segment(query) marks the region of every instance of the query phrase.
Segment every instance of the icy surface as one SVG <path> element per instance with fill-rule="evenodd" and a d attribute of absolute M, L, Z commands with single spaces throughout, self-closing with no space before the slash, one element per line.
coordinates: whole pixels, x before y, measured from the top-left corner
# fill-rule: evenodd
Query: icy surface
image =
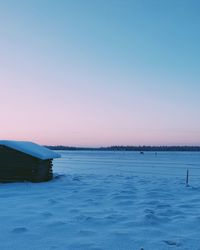
<path fill-rule="evenodd" d="M 0 249 L 7 250 L 39 250 L 50 250 L 54 249 L 63 250 L 169 250 L 175 249 L 186 250 L 200 250 L 200 153 L 167 153 L 163 152 L 156 154 L 152 152 L 141 155 L 136 152 L 101 152 L 61 151 L 62 158 L 54 161 L 55 180 L 49 182 L 36 184 L 30 183 L 0 184 Z M 185 186 L 186 168 L 189 168 L 189 187 Z"/>
<path fill-rule="evenodd" d="M 60 156 L 59 154 L 54 152 L 55 151 L 50 150 L 47 148 L 39 145 L 32 142 L 24 141 L 16 141 L 4 140 L 0 140 L 0 145 L 6 146 L 16 150 L 27 154 L 42 160 L 52 159 L 55 158 L 59 158 Z"/>

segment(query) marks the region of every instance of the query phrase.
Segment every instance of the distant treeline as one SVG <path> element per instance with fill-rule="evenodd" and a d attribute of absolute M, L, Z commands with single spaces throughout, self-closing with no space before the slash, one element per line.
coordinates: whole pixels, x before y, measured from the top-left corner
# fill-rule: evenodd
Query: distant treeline
<path fill-rule="evenodd" d="M 93 148 L 87 147 L 80 147 L 62 146 L 45 146 L 48 148 L 54 150 L 81 150 L 106 151 L 141 151 L 139 152 L 146 151 L 200 151 L 200 146 L 118 146 L 100 147 Z"/>

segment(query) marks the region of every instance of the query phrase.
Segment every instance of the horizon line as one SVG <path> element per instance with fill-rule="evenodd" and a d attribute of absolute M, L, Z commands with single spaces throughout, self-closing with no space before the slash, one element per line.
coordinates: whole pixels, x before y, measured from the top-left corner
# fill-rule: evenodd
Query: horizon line
<path fill-rule="evenodd" d="M 199 145 L 186 145 L 188 144 L 181 145 L 175 144 L 177 145 L 161 145 L 163 144 L 159 145 L 147 145 L 149 144 L 145 145 L 146 144 L 142 145 L 117 145 L 101 146 L 80 146 L 64 145 L 60 144 L 48 145 L 45 144 L 44 146 L 51 147 L 61 147 L 78 148 L 104 148 L 121 147 L 133 147 L 137 148 L 144 147 L 200 147 L 200 143 Z"/>

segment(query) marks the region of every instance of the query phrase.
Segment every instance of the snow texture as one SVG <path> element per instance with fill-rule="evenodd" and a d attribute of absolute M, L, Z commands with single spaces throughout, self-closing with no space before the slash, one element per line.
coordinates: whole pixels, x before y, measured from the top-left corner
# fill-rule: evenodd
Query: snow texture
<path fill-rule="evenodd" d="M 102 152 L 80 151 L 61 151 L 62 158 L 54 160 L 54 170 L 55 176 L 54 180 L 44 183 L 24 183 L 0 184 L 0 249 L 5 250 L 126 250 L 176 250 L 200 250 L 200 153 L 178 153 L 161 152 L 157 154 L 149 152 L 142 155 L 136 152 Z M 186 171 L 189 167 L 189 188 L 185 184 Z"/>
<path fill-rule="evenodd" d="M 59 154 L 45 147 L 39 145 L 32 142 L 24 141 L 18 141 L 4 140 L 0 140 L 0 145 L 8 147 L 13 149 L 24 153 L 39 159 L 44 160 L 56 158 L 59 158 L 60 156 Z"/>

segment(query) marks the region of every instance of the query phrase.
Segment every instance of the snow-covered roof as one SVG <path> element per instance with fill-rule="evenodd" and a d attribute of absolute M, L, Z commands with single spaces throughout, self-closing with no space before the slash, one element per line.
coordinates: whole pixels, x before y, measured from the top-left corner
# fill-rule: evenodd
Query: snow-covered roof
<path fill-rule="evenodd" d="M 13 149 L 24 153 L 39 159 L 44 160 L 56 158 L 60 158 L 61 156 L 53 151 L 45 147 L 39 145 L 32 142 L 26 141 L 18 141 L 4 140 L 0 140 L 0 145 L 8 147 Z"/>

